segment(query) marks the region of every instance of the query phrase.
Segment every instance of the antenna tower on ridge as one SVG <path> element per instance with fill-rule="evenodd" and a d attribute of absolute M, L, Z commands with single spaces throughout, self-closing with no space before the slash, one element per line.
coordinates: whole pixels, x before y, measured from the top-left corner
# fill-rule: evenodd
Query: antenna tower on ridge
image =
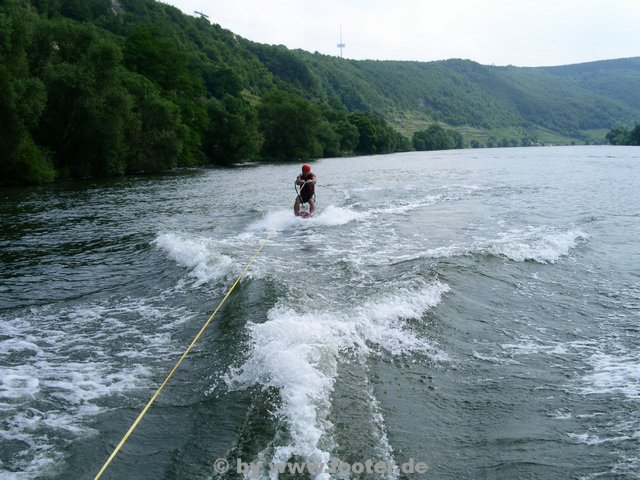
<path fill-rule="evenodd" d="M 347 44 L 343 43 L 342 36 L 342 27 L 340 24 L 340 43 L 336 45 L 340 50 L 340 55 L 341 59 L 343 57 L 343 53 L 342 50 L 347 46 L 345 45 Z"/>

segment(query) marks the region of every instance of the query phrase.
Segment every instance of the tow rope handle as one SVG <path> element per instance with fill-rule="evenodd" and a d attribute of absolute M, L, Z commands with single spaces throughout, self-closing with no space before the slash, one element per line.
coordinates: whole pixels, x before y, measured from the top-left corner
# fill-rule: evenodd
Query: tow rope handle
<path fill-rule="evenodd" d="M 306 203 L 308 202 L 303 202 L 303 201 L 300 195 L 301 195 L 302 190 L 304 187 L 308 182 L 309 181 L 304 181 L 304 182 L 300 187 L 298 190 L 298 181 L 297 179 L 294 183 L 294 187 L 296 191 L 297 197 L 300 200 L 301 204 Z M 315 192 L 314 194 L 314 201 L 315 199 Z"/>
<path fill-rule="evenodd" d="M 300 200 L 302 200 L 300 197 L 301 192 L 305 185 L 306 185 L 307 181 L 303 181 L 305 182 L 298 188 L 298 181 L 297 179 L 294 183 L 294 187 L 298 198 L 300 198 Z"/>

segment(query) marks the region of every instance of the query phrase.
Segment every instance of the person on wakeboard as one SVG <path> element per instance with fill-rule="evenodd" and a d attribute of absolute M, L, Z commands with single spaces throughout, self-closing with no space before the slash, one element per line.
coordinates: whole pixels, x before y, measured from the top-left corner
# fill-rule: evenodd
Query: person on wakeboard
<path fill-rule="evenodd" d="M 300 212 L 301 204 L 305 203 L 309 203 L 309 215 L 313 215 L 315 211 L 315 200 L 314 196 L 317 179 L 316 175 L 312 173 L 310 165 L 304 164 L 302 167 L 302 173 L 298 175 L 295 183 L 300 189 L 298 196 L 296 198 L 294 206 L 294 213 L 296 216 L 300 216 Z"/>

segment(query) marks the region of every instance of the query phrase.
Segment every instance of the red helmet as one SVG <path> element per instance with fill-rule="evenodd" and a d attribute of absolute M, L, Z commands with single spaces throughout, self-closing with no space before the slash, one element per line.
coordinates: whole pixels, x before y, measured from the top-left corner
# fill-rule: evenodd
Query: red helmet
<path fill-rule="evenodd" d="M 312 170 L 311 169 L 310 165 L 306 164 L 305 163 L 302 167 L 302 172 L 304 173 L 308 173 Z"/>

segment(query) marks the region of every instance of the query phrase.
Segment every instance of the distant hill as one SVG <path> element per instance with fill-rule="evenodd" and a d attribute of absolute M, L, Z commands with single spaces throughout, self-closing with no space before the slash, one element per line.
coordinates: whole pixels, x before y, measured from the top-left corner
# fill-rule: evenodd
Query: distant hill
<path fill-rule="evenodd" d="M 640 58 L 605 61 L 559 67 L 531 68 L 485 66 L 468 60 L 455 59 L 433 62 L 365 61 L 346 60 L 294 50 L 290 55 L 304 61 L 316 83 L 307 81 L 308 85 L 318 88 L 326 94 L 338 96 L 348 108 L 378 110 L 390 119 L 401 112 L 414 114 L 427 120 L 442 122 L 453 127 L 467 126 L 488 131 L 509 128 L 536 130 L 543 129 L 577 140 L 589 139 L 588 131 L 606 129 L 619 124 L 630 125 L 640 120 Z"/>
<path fill-rule="evenodd" d="M 601 61 L 540 69 L 565 80 L 574 82 L 580 87 L 590 92 L 620 101 L 626 105 L 635 109 L 640 108 L 640 57 Z"/>

